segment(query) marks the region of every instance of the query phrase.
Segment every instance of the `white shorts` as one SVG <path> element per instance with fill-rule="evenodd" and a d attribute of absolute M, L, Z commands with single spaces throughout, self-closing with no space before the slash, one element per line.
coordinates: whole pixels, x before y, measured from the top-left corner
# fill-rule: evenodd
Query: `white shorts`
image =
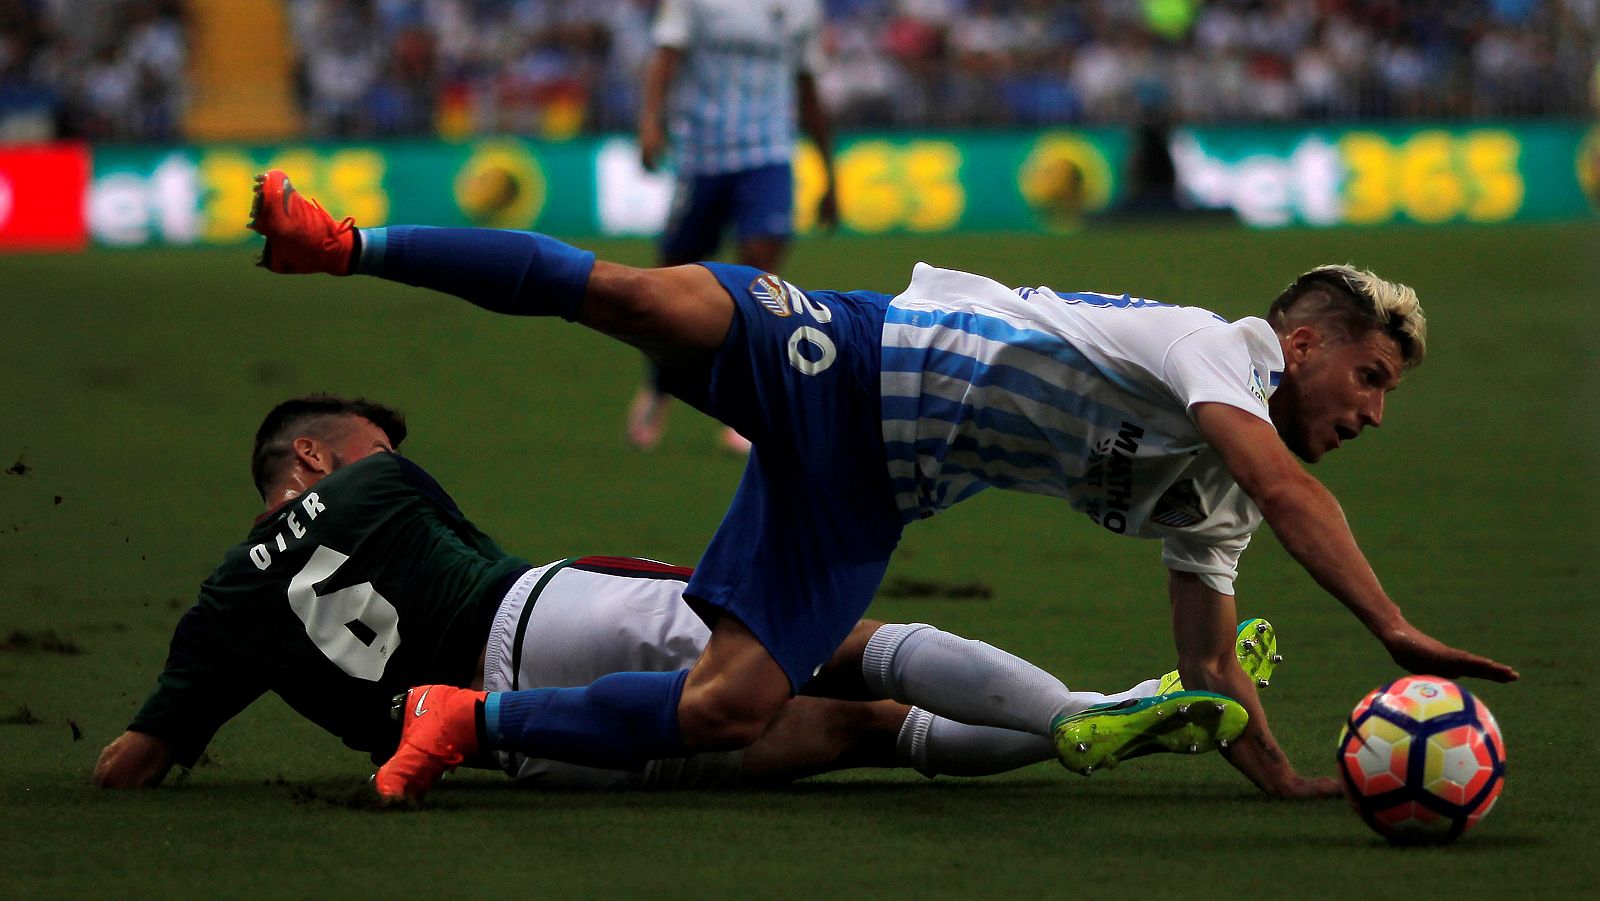
<path fill-rule="evenodd" d="M 530 570 L 513 585 L 500 605 L 486 644 L 483 688 L 488 691 L 585 686 L 604 675 L 616 672 L 668 672 L 690 668 L 705 648 L 711 631 L 681 598 L 690 571 L 634 558 L 586 557 L 549 564 Z M 581 766 L 508 752 L 496 752 L 504 769 L 513 779 L 542 786 L 569 788 L 637 788 L 704 787 L 734 784 L 741 773 L 742 750 L 652 761 L 641 771 L 622 771 Z"/>

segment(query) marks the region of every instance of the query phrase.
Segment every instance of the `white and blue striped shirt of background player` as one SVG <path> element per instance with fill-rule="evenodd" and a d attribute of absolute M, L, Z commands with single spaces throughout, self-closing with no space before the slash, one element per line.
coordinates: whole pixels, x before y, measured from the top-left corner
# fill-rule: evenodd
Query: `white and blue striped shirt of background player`
<path fill-rule="evenodd" d="M 984 277 L 919 264 L 909 288 L 892 301 L 885 320 L 882 364 L 883 432 L 892 486 L 905 521 L 930 516 L 992 485 L 1060 497 L 1113 532 L 1158 538 L 1182 531 L 1205 544 L 1245 541 L 1260 519 L 1199 433 L 1187 409 L 1200 401 L 1229 402 L 1267 420 L 1267 398 L 1283 365 L 1278 342 L 1265 321 L 1251 317 L 1234 324 L 1200 308 L 1171 306 L 1124 295 L 1058 293 L 1047 288 L 1010 290 Z"/>
<path fill-rule="evenodd" d="M 668 116 L 679 176 L 720 174 L 791 162 L 796 138 L 796 77 L 802 72 L 815 74 L 821 67 L 821 12 L 817 0 L 663 0 L 652 33 L 656 45 L 681 49 L 683 58 L 673 84 Z"/>

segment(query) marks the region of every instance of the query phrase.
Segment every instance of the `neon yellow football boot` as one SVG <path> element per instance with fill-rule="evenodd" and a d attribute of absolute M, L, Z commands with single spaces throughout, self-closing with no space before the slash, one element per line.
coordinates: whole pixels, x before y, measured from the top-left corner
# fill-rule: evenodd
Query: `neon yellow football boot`
<path fill-rule="evenodd" d="M 1258 689 L 1264 689 L 1268 686 L 1277 666 L 1283 662 L 1283 657 L 1278 651 L 1278 644 L 1274 628 L 1270 622 L 1258 617 L 1244 620 L 1237 626 L 1235 652 L 1242 669 L 1255 681 Z M 1156 693 L 1162 695 L 1184 690 L 1179 673 L 1175 670 L 1162 677 Z"/>
<path fill-rule="evenodd" d="M 1058 715 L 1052 723 L 1052 739 L 1057 757 L 1065 768 L 1086 776 L 1098 769 L 1109 769 L 1130 758 L 1161 752 L 1196 754 L 1224 748 L 1244 731 L 1249 715 L 1236 701 L 1213 692 L 1183 691 L 1175 693 L 1094 706 L 1072 715 Z"/>

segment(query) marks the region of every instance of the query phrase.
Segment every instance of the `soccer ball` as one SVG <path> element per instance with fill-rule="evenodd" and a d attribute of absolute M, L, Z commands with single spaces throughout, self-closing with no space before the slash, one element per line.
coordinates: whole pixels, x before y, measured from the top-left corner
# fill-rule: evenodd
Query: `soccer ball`
<path fill-rule="evenodd" d="M 1484 817 L 1493 806 L 1504 784 L 1505 750 L 1500 730 L 1488 707 L 1452 681 L 1432 676 L 1408 676 L 1373 690 L 1356 705 L 1340 735 L 1336 761 L 1347 798 L 1366 824 L 1393 843 L 1450 842 Z"/>

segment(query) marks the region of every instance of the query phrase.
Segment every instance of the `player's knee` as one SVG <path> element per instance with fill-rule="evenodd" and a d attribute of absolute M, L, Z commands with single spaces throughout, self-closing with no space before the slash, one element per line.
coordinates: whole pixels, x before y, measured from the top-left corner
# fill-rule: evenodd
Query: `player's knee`
<path fill-rule="evenodd" d="M 607 265 L 602 269 L 598 267 L 591 281 L 581 312 L 581 320 L 587 325 L 606 333 L 625 337 L 647 333 L 649 321 L 657 314 L 659 300 L 643 270 L 623 266 Z"/>
<path fill-rule="evenodd" d="M 747 747 L 761 737 L 786 699 L 786 694 L 774 702 L 764 692 L 739 690 L 713 686 L 695 690 L 686 689 L 679 706 L 679 724 L 685 744 L 695 750 L 727 750 Z"/>

